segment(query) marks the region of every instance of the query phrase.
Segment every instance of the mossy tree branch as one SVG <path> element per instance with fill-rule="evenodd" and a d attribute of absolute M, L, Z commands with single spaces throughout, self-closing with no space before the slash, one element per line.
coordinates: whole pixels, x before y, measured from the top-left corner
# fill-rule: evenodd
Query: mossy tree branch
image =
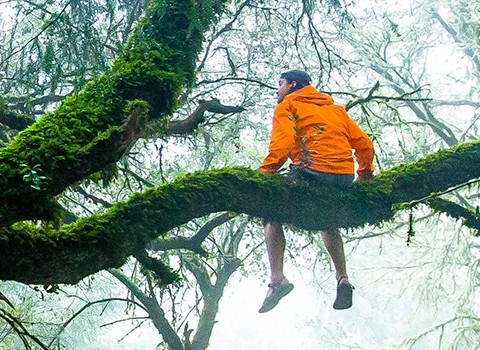
<path fill-rule="evenodd" d="M 404 165 L 383 173 L 373 180 L 357 184 L 348 190 L 299 182 L 295 185 L 279 175 L 266 175 L 250 169 L 238 168 L 195 173 L 165 185 L 134 196 L 128 202 L 116 204 L 105 214 L 82 219 L 60 228 L 30 225 L 18 221 L 33 219 L 52 219 L 56 206 L 53 198 L 70 185 L 116 161 L 139 136 L 144 122 L 154 118 L 164 120 L 166 134 L 169 117 L 178 105 L 178 96 L 193 85 L 196 60 L 202 44 L 204 32 L 226 1 L 154 0 L 128 43 L 112 66 L 111 70 L 88 84 L 82 91 L 67 98 L 55 112 L 47 115 L 19 134 L 11 144 L 0 150 L 0 249 L 2 259 L 0 278 L 40 284 L 74 283 L 87 276 L 103 269 L 122 266 L 130 255 L 141 256 L 149 242 L 191 219 L 221 211 L 238 212 L 296 225 L 308 229 L 326 229 L 336 227 L 354 227 L 368 223 L 376 223 L 392 218 L 397 204 L 419 199 L 480 176 L 480 142 L 473 142 L 446 149 L 412 164 Z M 35 170 L 40 183 L 30 183 Z"/>
<path fill-rule="evenodd" d="M 143 18 L 109 71 L 87 84 L 83 90 L 65 99 L 55 112 L 45 115 L 37 122 L 19 134 L 7 147 L 0 149 L 0 224 L 5 225 L 21 220 L 38 219 L 48 219 L 54 216 L 54 197 L 70 185 L 118 160 L 125 150 L 117 146 L 114 153 L 107 147 L 113 147 L 112 142 L 127 146 L 140 136 L 140 132 L 135 133 L 133 138 L 125 126 L 131 119 L 133 102 L 135 108 L 143 103 L 143 119 L 161 119 L 166 128 L 169 118 L 177 107 L 181 93 L 193 86 L 196 60 L 203 44 L 203 34 L 223 7 L 225 0 L 204 0 L 200 1 L 184 0 L 152 1 Z M 41 169 L 46 179 L 39 190 L 24 180 L 25 171 L 34 167 Z M 127 138 L 122 141 L 117 138 L 122 135 Z"/>
<path fill-rule="evenodd" d="M 0 104 L 0 124 L 4 125 L 12 129 L 19 131 L 24 129 L 31 125 L 35 122 L 35 118 L 33 116 L 24 114 L 15 113 L 3 108 Z"/>
<path fill-rule="evenodd" d="M 480 176 L 480 142 L 477 141 L 442 150 L 414 163 L 400 166 L 385 172 L 371 180 L 358 183 L 348 189 L 342 189 L 303 182 L 294 184 L 285 178 L 276 174 L 263 174 L 258 171 L 245 168 L 236 168 L 198 172 L 164 185 L 133 196 L 128 202 L 115 204 L 106 214 L 81 219 L 58 230 L 20 224 L 2 229 L 0 237 L 0 252 L 2 259 L 0 266 L 0 279 L 42 284 L 75 283 L 85 276 L 110 267 L 118 267 L 124 264 L 128 256 L 140 254 L 150 241 L 165 234 L 171 229 L 198 217 L 221 211 L 231 211 L 296 225 L 305 229 L 316 230 L 338 227 L 355 227 L 370 223 L 379 223 L 392 217 L 399 204 L 425 197 L 432 193 L 444 191 L 451 187 Z"/>

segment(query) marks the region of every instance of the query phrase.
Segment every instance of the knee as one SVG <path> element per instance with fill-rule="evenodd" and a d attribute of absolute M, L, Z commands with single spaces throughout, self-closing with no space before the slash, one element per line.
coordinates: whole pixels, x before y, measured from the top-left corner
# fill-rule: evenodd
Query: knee
<path fill-rule="evenodd" d="M 282 230 L 282 226 L 280 223 L 268 221 L 264 221 L 263 223 L 265 230 L 279 231 Z"/>
<path fill-rule="evenodd" d="M 323 236 L 332 237 L 341 235 L 339 230 L 337 229 L 329 229 L 331 230 L 326 230 L 321 232 Z"/>

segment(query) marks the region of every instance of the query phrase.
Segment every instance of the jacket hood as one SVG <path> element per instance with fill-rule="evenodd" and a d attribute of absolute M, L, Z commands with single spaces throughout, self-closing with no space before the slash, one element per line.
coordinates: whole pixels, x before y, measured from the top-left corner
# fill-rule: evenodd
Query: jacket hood
<path fill-rule="evenodd" d="M 286 100 L 296 101 L 318 105 L 330 105 L 334 103 L 333 99 L 330 95 L 320 92 L 315 88 L 311 85 L 308 85 L 286 96 L 285 99 Z"/>

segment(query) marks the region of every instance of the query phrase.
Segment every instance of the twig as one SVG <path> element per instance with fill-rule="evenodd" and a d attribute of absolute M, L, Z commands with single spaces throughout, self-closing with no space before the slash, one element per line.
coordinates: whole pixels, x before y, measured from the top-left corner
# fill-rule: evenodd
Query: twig
<path fill-rule="evenodd" d="M 48 350 L 49 346 L 45 346 L 39 339 L 28 331 L 22 323 L 22 322 L 8 312 L 0 308 L 0 318 L 4 319 L 14 330 L 18 335 L 24 344 L 27 349 L 31 348 L 27 341 L 26 336 L 32 340 L 39 345 L 41 349 Z"/>
<path fill-rule="evenodd" d="M 418 204 L 426 202 L 429 200 L 434 199 L 441 196 L 452 192 L 463 187 L 471 185 L 475 183 L 479 183 L 480 179 L 474 179 L 467 182 L 458 185 L 448 189 L 445 191 L 431 194 L 431 195 L 406 203 L 401 203 L 407 207 L 412 207 Z"/>
<path fill-rule="evenodd" d="M 70 4 L 72 0 L 69 0 L 63 8 L 58 15 L 45 25 L 42 30 L 29 40 L 20 48 L 18 50 L 14 51 L 7 56 L 4 60 L 0 62 L 0 67 L 11 58 L 18 53 L 24 50 L 31 42 L 35 40 L 51 26 L 58 20 L 65 11 Z"/>
<path fill-rule="evenodd" d="M 232 27 L 235 21 L 237 20 L 241 13 L 244 8 L 248 5 L 249 5 L 250 0 L 246 0 L 241 4 L 233 16 L 233 18 L 210 39 L 207 45 L 204 56 L 201 62 L 198 66 L 197 70 L 200 71 L 202 70 L 209 54 L 210 49 L 214 41 L 221 35 L 225 32 L 232 30 Z"/>
<path fill-rule="evenodd" d="M 132 303 L 138 306 L 147 312 L 146 308 L 141 304 L 134 301 L 135 300 L 120 298 L 106 298 L 108 299 L 104 299 L 91 302 L 88 303 L 81 308 L 75 313 L 66 321 L 65 321 L 60 329 L 57 333 L 55 337 L 52 339 L 48 345 L 47 350 L 51 347 L 53 343 L 60 335 L 73 320 L 89 307 L 96 304 L 101 303 L 113 301 L 120 301 Z"/>

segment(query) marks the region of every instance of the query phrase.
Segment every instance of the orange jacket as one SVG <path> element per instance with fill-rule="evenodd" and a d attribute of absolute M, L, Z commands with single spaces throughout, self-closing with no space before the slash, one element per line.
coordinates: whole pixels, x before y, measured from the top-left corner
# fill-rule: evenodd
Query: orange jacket
<path fill-rule="evenodd" d="M 354 160 L 351 149 L 355 149 L 355 156 L 359 166 L 357 173 L 362 177 L 372 174 L 374 169 L 373 162 L 374 151 L 373 144 L 368 136 L 348 115 L 342 106 L 334 105 L 332 97 L 318 91 L 313 86 L 309 85 L 288 95 L 275 108 L 269 148 L 269 153 L 260 168 L 261 172 L 275 172 L 290 158 L 295 166 L 302 164 L 311 169 L 328 173 L 345 174 L 354 174 Z"/>

